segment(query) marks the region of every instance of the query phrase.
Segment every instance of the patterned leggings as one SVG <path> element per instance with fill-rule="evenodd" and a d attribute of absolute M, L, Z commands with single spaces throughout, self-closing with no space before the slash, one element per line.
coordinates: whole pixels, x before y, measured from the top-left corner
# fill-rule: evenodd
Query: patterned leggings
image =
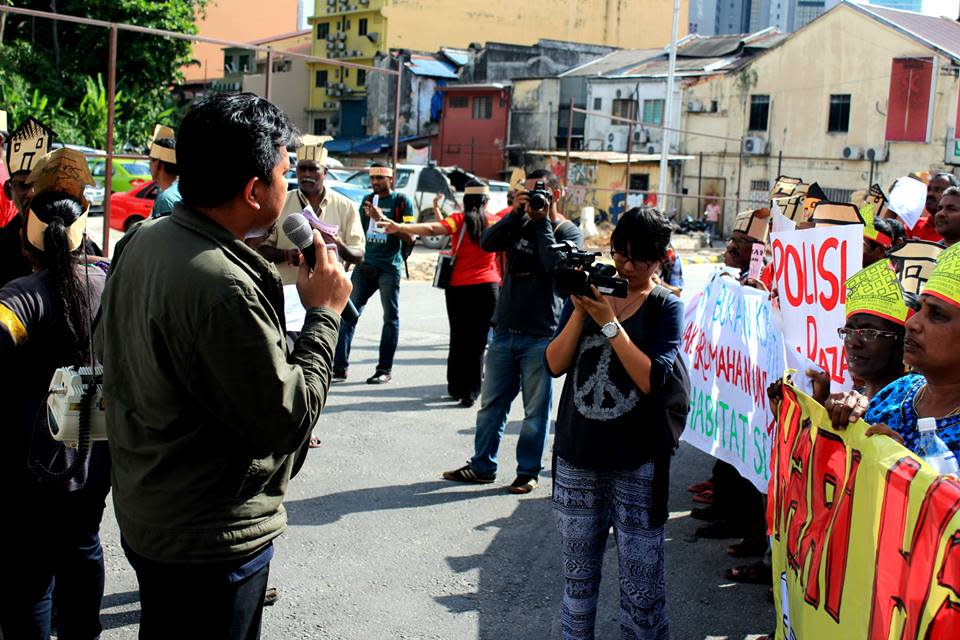
<path fill-rule="evenodd" d="M 665 603 L 664 554 L 664 527 L 650 528 L 649 523 L 654 465 L 651 461 L 629 471 L 600 472 L 577 468 L 558 457 L 554 469 L 554 510 L 560 534 L 565 585 L 561 613 L 563 640 L 593 640 L 604 552 L 609 530 L 612 524 L 618 551 L 620 578 L 620 615 L 621 637 L 625 639 L 665 640 L 669 637 Z"/>

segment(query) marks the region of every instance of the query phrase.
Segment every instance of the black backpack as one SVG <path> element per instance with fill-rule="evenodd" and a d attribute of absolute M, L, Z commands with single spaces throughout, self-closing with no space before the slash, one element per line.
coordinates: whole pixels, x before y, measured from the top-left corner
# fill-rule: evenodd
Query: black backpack
<path fill-rule="evenodd" d="M 680 438 L 685 428 L 690 410 L 690 378 L 685 361 L 678 347 L 678 352 L 675 357 L 672 369 L 669 373 L 662 390 L 662 400 L 664 408 L 665 422 L 671 439 L 672 449 L 676 450 L 679 444 Z M 666 302 L 666 296 L 674 295 L 662 286 L 657 286 L 650 295 L 651 299 L 655 299 L 658 303 L 653 313 L 646 313 L 644 320 L 648 327 L 652 327 L 659 321 Z"/>

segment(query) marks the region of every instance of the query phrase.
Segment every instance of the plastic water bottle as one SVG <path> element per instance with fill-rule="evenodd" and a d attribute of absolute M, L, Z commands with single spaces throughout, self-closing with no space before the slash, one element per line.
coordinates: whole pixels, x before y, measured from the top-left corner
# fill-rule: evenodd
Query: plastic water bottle
<path fill-rule="evenodd" d="M 960 471 L 955 455 L 936 434 L 936 418 L 919 418 L 918 423 L 918 430 L 920 434 L 917 453 L 941 475 L 948 474 L 957 475 Z"/>

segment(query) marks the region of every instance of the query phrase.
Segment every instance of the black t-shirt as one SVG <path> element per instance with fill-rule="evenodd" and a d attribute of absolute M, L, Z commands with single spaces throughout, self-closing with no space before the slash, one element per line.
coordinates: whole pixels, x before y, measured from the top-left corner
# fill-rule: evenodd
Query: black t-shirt
<path fill-rule="evenodd" d="M 652 360 L 651 392 L 645 395 L 632 380 L 598 325 L 591 319 L 587 319 L 577 345 L 574 361 L 567 373 L 559 405 L 556 427 L 555 454 L 576 467 L 600 471 L 629 470 L 649 461 L 656 463 L 654 483 L 654 520 L 665 519 L 669 461 L 673 448 L 673 441 L 666 423 L 661 394 L 668 375 L 672 372 L 674 359 L 679 356 L 682 328 L 683 303 L 659 285 L 638 310 L 620 324 L 633 343 Z M 556 333 L 561 331 L 572 314 L 573 306 L 567 301 Z"/>

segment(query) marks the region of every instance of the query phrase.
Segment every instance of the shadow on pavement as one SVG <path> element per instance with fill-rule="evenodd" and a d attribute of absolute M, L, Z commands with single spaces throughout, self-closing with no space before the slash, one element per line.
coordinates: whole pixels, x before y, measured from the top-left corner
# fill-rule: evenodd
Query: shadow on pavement
<path fill-rule="evenodd" d="M 101 605 L 101 625 L 105 631 L 139 624 L 140 616 L 138 591 L 128 591 L 104 595 Z M 113 612 L 104 611 L 116 607 L 122 607 L 127 610 Z M 129 605 L 137 605 L 136 609 L 128 609 Z"/>
<path fill-rule="evenodd" d="M 319 496 L 303 500 L 285 501 L 289 525 L 307 525 L 311 526 L 331 524 L 350 514 L 356 513 L 425 507 L 459 501 L 504 496 L 504 489 L 493 484 L 487 489 L 480 489 L 474 485 L 464 485 L 442 480 L 435 481 L 361 489 Z"/>

